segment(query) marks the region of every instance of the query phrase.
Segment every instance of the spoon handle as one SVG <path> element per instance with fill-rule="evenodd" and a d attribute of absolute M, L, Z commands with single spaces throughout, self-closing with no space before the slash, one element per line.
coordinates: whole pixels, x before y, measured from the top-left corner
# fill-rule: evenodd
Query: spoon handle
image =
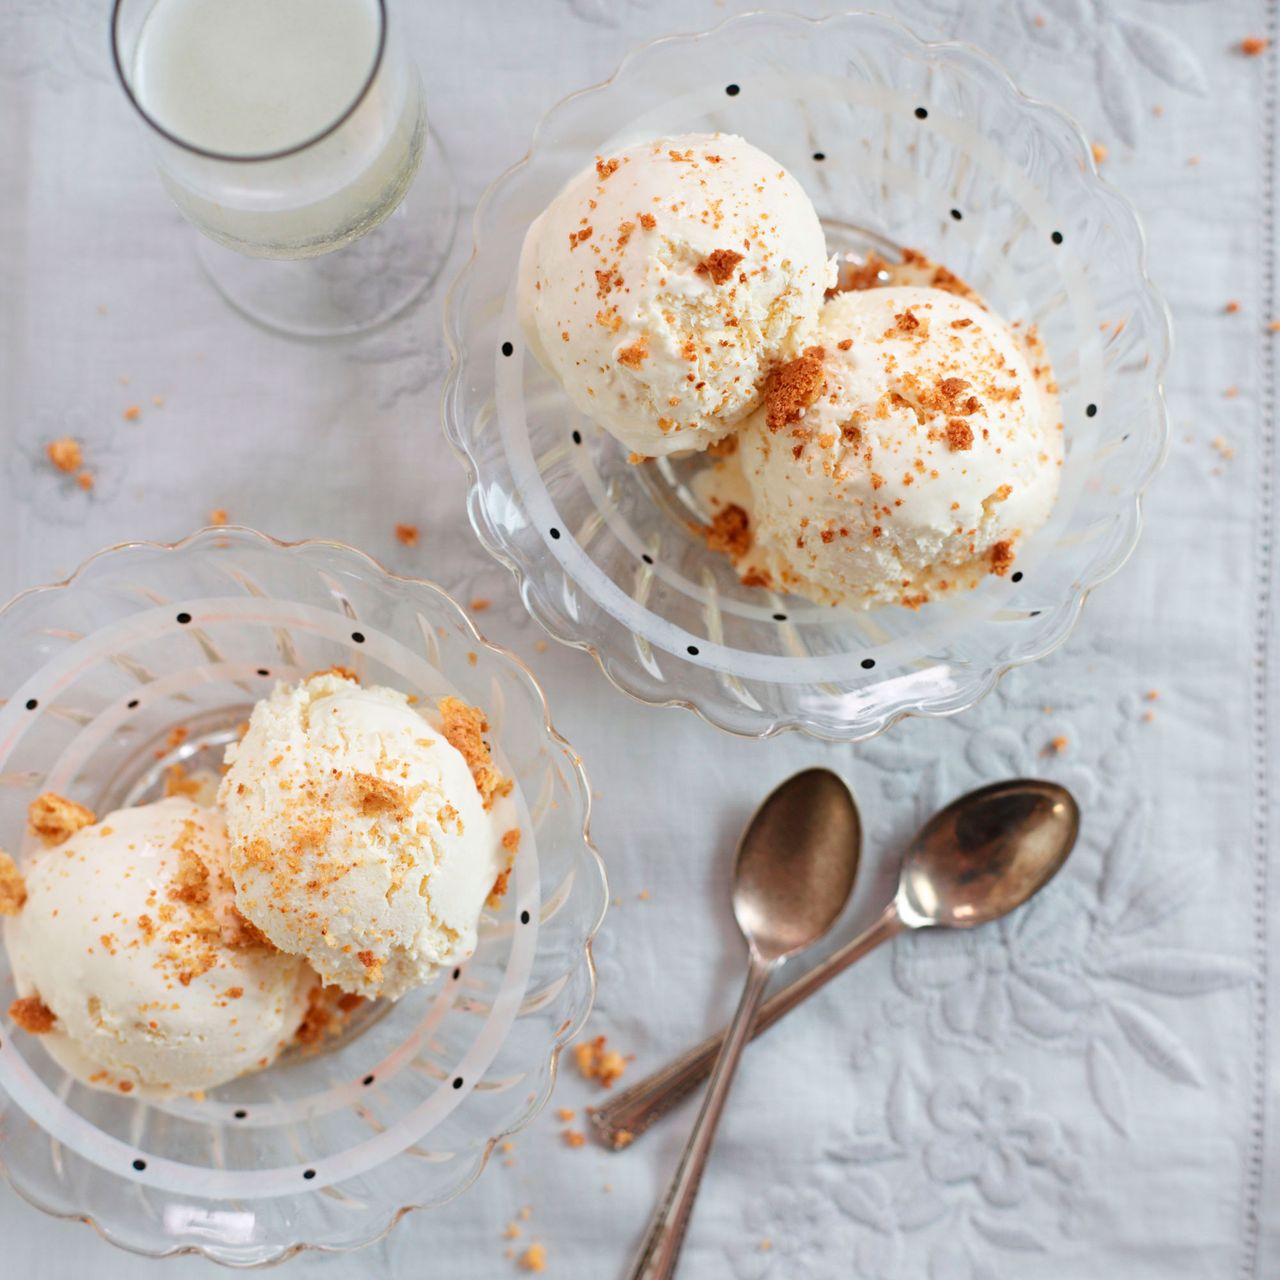
<path fill-rule="evenodd" d="M 707 1092 L 680 1161 L 665 1194 L 657 1208 L 630 1275 L 630 1280 L 669 1280 L 673 1276 L 714 1137 L 740 1057 L 750 1037 L 750 1030 L 776 962 L 765 962 L 753 949 L 742 995 L 714 1066 Z"/>
<path fill-rule="evenodd" d="M 709 1075 L 727 1033 L 721 1030 L 675 1060 L 626 1089 L 590 1114 L 590 1121 L 599 1141 L 615 1150 L 621 1150 L 696 1090 Z M 864 955 L 906 928 L 892 903 L 878 920 L 855 938 L 764 1002 L 751 1029 L 752 1037 L 758 1036 Z"/>

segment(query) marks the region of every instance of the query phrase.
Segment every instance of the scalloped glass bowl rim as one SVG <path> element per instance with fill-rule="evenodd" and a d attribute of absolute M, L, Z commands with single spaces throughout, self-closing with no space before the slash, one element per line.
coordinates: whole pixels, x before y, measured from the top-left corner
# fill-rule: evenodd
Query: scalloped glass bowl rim
<path fill-rule="evenodd" d="M 174 542 L 134 540 L 108 545 L 89 556 L 64 578 L 22 589 L 0 604 L 0 621 L 16 607 L 41 595 L 73 587 L 100 561 L 128 551 L 181 552 L 206 539 L 238 537 L 254 544 L 285 553 L 312 548 L 327 549 L 361 562 L 373 577 L 431 591 L 449 605 L 465 623 L 475 642 L 517 669 L 538 699 L 548 740 L 560 749 L 570 762 L 582 809 L 582 844 L 599 877 L 599 907 L 583 939 L 583 959 L 588 979 L 588 995 L 581 1012 L 550 1047 L 544 1088 L 520 1125 L 489 1137 L 458 1185 L 442 1203 L 450 1203 L 469 1188 L 482 1173 L 499 1142 L 527 1127 L 542 1111 L 553 1093 L 563 1050 L 586 1023 L 595 1002 L 597 979 L 592 946 L 608 910 L 607 870 L 590 834 L 591 788 L 581 757 L 555 727 L 543 687 L 526 663 L 513 652 L 485 638 L 453 595 L 431 580 L 395 573 L 364 551 L 333 539 L 314 538 L 286 541 L 243 525 L 205 526 Z M 264 1262 L 232 1263 L 196 1243 L 183 1243 L 158 1251 L 145 1249 L 120 1237 L 106 1223 L 88 1212 L 55 1208 L 28 1191 L 1 1157 L 0 1176 L 19 1198 L 53 1220 L 84 1223 L 107 1243 L 133 1256 L 159 1260 L 191 1255 L 236 1271 L 276 1266 L 304 1253 L 354 1254 L 385 1239 L 405 1216 L 427 1206 L 407 1203 L 388 1210 L 383 1226 L 359 1244 L 335 1246 L 293 1240 Z"/>
<path fill-rule="evenodd" d="M 1172 351 L 1172 322 L 1168 305 L 1148 273 L 1146 235 L 1133 203 L 1099 172 L 1085 132 L 1073 116 L 1056 105 L 1025 93 L 996 59 L 967 41 L 924 41 L 895 17 L 866 10 L 849 10 L 816 17 L 780 11 L 754 9 L 730 16 L 703 31 L 666 34 L 629 49 L 610 77 L 572 92 L 554 103 L 536 123 L 527 152 L 492 181 L 479 199 L 472 218 L 472 251 L 448 289 L 444 304 L 444 332 L 451 363 L 440 400 L 445 437 L 466 472 L 468 488 L 467 508 L 473 529 L 488 553 L 512 573 L 525 610 L 557 641 L 590 654 L 612 687 L 645 706 L 685 708 L 709 725 L 735 737 L 762 740 L 789 730 L 820 740 L 851 743 L 871 739 L 906 717 L 941 718 L 958 714 L 981 702 L 1010 670 L 1041 660 L 1067 642 L 1092 591 L 1120 570 L 1136 548 L 1143 527 L 1142 508 L 1144 493 L 1167 459 L 1171 427 L 1163 382 Z M 1025 109 L 1051 114 L 1070 133 L 1082 160 L 1085 177 L 1109 197 L 1118 217 L 1125 220 L 1136 244 L 1135 285 L 1152 306 L 1157 323 L 1151 388 L 1158 408 L 1158 447 L 1133 489 L 1127 536 L 1108 562 L 1059 607 L 1057 625 L 1031 650 L 976 675 L 954 703 L 910 705 L 892 709 L 858 731 L 844 730 L 793 713 L 754 731 L 725 723 L 711 711 L 685 696 L 650 697 L 626 683 L 599 645 L 565 631 L 536 598 L 533 581 L 490 530 L 481 496 L 480 473 L 463 435 L 462 416 L 453 410 L 467 357 L 458 322 L 458 303 L 484 247 L 482 231 L 489 205 L 512 178 L 533 163 L 551 123 L 563 109 L 580 98 L 610 90 L 644 56 L 666 44 L 707 40 L 760 19 L 792 21 L 816 28 L 850 18 L 863 18 L 893 29 L 934 58 L 959 57 L 972 59 Z"/>

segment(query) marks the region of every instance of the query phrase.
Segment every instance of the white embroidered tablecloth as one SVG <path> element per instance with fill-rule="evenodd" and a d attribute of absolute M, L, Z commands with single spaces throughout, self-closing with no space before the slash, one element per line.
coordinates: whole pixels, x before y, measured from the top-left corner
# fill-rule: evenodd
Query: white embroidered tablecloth
<path fill-rule="evenodd" d="M 649 1070 L 729 1014 L 743 954 L 724 896 L 735 833 L 757 799 L 796 768 L 821 761 L 854 785 L 868 825 L 863 877 L 843 937 L 873 917 L 890 890 L 896 850 L 934 806 L 985 779 L 1041 772 L 1071 785 L 1086 811 L 1082 843 L 1064 874 L 1029 910 L 979 935 L 904 939 L 873 956 L 748 1053 L 703 1190 L 681 1274 L 711 1280 L 981 1280 L 1269 1280 L 1280 1275 L 1280 1007 L 1280 862 L 1272 768 L 1280 673 L 1267 650 L 1280 625 L 1271 588 L 1276 390 L 1276 53 L 1241 54 L 1242 37 L 1276 35 L 1276 4 L 1256 0 L 906 0 L 890 8 L 925 36 L 965 38 L 994 52 L 1027 91 L 1066 106 L 1107 151 L 1103 172 L 1136 202 L 1149 233 L 1152 273 L 1174 309 L 1179 349 L 1168 378 L 1175 447 L 1150 499 L 1143 545 L 1117 579 L 1096 594 L 1064 652 L 1010 676 L 982 706 L 947 723 L 906 722 L 864 747 L 729 740 L 682 711 L 645 709 L 614 693 L 585 655 L 541 644 L 505 573 L 480 551 L 465 520 L 460 472 L 439 431 L 441 288 L 384 332 L 343 346 L 308 346 L 273 338 L 237 318 L 207 286 L 108 66 L 106 0 L 0 0 L 0 594 L 63 575 L 98 547 L 134 537 L 174 540 L 218 509 L 280 537 L 332 536 L 491 606 L 481 627 L 522 654 L 545 684 L 558 725 L 582 753 L 596 789 L 595 831 L 617 899 L 598 944 L 600 995 L 591 1026 Z M 549 1109 L 455 1206 L 403 1221 L 385 1247 L 351 1260 L 286 1263 L 284 1275 L 482 1278 L 519 1274 L 513 1253 L 538 1238 L 559 1280 L 621 1275 L 686 1132 L 687 1109 L 620 1156 L 562 1143 L 555 1107 L 580 1109 L 598 1096 L 568 1068 Z M 525 148 L 533 121 L 562 94 L 602 78 L 641 39 L 709 26 L 746 5 L 695 0 L 401 0 L 439 132 L 455 161 L 465 207 Z M 207 1277 L 220 1272 L 197 1259 L 142 1263 L 0 1191 L 0 1276 Z M 46 465 L 43 445 L 64 433 L 83 437 L 97 480 L 88 494 Z M 422 526 L 417 548 L 395 542 L 396 521 Z M 448 274 L 470 248 L 464 227 Z"/>

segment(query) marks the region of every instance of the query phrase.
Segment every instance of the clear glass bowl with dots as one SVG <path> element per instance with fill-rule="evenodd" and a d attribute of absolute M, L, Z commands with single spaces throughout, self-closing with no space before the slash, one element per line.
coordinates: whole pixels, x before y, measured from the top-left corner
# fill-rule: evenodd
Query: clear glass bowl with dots
<path fill-rule="evenodd" d="M 1139 537 L 1141 494 L 1163 459 L 1169 427 L 1160 384 L 1171 341 L 1166 308 L 1146 276 L 1143 236 L 1131 206 L 1099 176 L 1081 130 L 1059 110 L 1025 97 L 991 59 L 969 46 L 923 43 L 892 19 L 861 13 L 814 20 L 759 12 L 730 19 L 706 34 L 662 39 L 632 52 L 612 79 L 563 100 L 539 124 L 528 156 L 493 183 L 474 215 L 474 252 L 445 304 L 453 363 L 444 398 L 444 428 L 470 473 L 470 517 L 484 546 L 514 572 L 527 609 L 557 639 L 592 652 L 616 687 L 650 704 L 687 706 L 724 730 L 758 737 L 791 727 L 840 741 L 870 737 L 905 714 L 949 715 L 975 703 L 1009 667 L 1041 657 L 1066 639 L 1091 588 L 1121 566 Z M 664 134 L 717 130 L 740 134 L 787 166 L 813 197 L 833 251 L 852 262 L 913 247 L 977 287 L 1003 318 L 1039 326 L 1061 387 L 1067 453 L 1060 496 L 1050 523 L 1019 549 L 1017 573 L 917 610 L 838 611 L 742 585 L 725 557 L 711 553 L 689 526 L 704 519 L 687 482 L 701 458 L 629 466 L 624 449 L 575 411 L 525 346 L 517 319 L 515 280 L 524 231 L 570 176 L 597 155 Z"/>
<path fill-rule="evenodd" d="M 151 1256 L 194 1251 L 231 1266 L 265 1265 L 307 1248 L 353 1249 L 381 1237 L 408 1209 L 440 1205 L 469 1186 L 501 1139 L 525 1126 L 549 1097 L 559 1053 L 585 1021 L 595 991 L 590 946 L 607 902 L 603 870 L 588 837 L 589 790 L 577 756 L 551 726 L 542 692 L 519 659 L 483 641 L 459 606 L 433 584 L 393 576 L 361 553 L 328 541 L 284 545 L 243 528 L 202 531 L 179 545 L 131 544 L 100 553 L 64 583 L 25 592 L 0 611 L 0 841 L 21 862 L 28 852 L 25 806 L 40 790 L 54 789 L 98 811 L 157 798 L 167 765 L 220 755 L 253 704 L 274 685 L 337 664 L 425 699 L 455 693 L 488 713 L 496 762 L 514 781 L 523 838 L 502 907 L 483 916 L 477 953 L 440 982 L 388 1006 L 373 1004 L 324 1053 L 288 1053 L 270 1068 L 210 1091 L 201 1101 L 183 1096 L 147 1102 L 78 1085 L 4 1015 L 16 992 L 0 948 L 0 1167 L 18 1193 L 52 1215 L 88 1222 L 117 1245 Z"/>

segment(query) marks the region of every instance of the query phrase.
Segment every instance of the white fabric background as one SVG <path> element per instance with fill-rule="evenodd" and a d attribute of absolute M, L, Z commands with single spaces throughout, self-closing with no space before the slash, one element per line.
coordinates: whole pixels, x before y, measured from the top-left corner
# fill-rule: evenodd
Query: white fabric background
<path fill-rule="evenodd" d="M 1069 782 L 1086 808 L 1083 842 L 1067 871 L 1032 909 L 981 936 L 904 940 L 874 956 L 749 1053 L 704 1187 L 682 1274 L 726 1280 L 927 1277 L 931 1280 L 1154 1280 L 1280 1276 L 1280 1018 L 1266 1016 L 1280 972 L 1280 888 L 1268 733 L 1280 709 L 1280 676 L 1265 654 L 1280 622 L 1268 594 L 1276 375 L 1273 217 L 1275 57 L 1242 58 L 1240 37 L 1275 34 L 1275 5 L 1258 0 L 904 0 L 891 8 L 923 34 L 967 38 L 995 52 L 1028 92 L 1065 104 L 1109 150 L 1104 172 L 1136 201 L 1150 235 L 1152 272 L 1175 310 L 1179 352 L 1169 378 L 1174 452 L 1150 499 L 1144 544 L 1121 575 L 1097 594 L 1066 651 L 1010 678 L 979 708 L 949 723 L 905 723 L 866 747 L 729 740 L 682 712 L 645 709 L 615 694 L 585 655 L 536 643 L 505 573 L 478 550 L 465 519 L 458 466 L 439 433 L 442 289 L 385 331 L 354 343 L 311 347 L 267 336 L 230 313 L 197 271 L 189 232 L 164 196 L 107 61 L 106 0 L 0 0 L 0 594 L 63 575 L 100 546 L 136 537 L 172 540 L 203 523 L 212 507 L 283 538 L 334 536 L 469 598 L 492 598 L 481 628 L 522 654 L 545 684 L 558 725 L 583 754 L 597 793 L 594 829 L 619 901 L 599 939 L 600 999 L 591 1026 L 650 1069 L 727 1015 L 736 996 L 742 951 L 725 902 L 725 866 L 744 816 L 777 780 L 814 761 L 840 769 L 857 791 L 868 827 L 864 872 L 843 937 L 873 916 L 888 893 L 896 849 L 935 805 L 984 779 L 1037 771 Z M 608 75 L 629 46 L 672 30 L 697 30 L 746 5 L 695 0 L 401 0 L 439 130 L 456 164 L 465 207 L 525 148 L 533 122 L 561 95 Z M 550 1112 L 454 1207 L 403 1222 L 385 1249 L 350 1259 L 286 1264 L 284 1275 L 488 1278 L 518 1273 L 500 1233 L 521 1205 L 560 1280 L 620 1275 L 682 1142 L 688 1111 L 621 1156 L 564 1147 Z M 193 1260 L 146 1264 L 107 1247 L 82 1226 L 52 1223 L 0 1189 L 0 1276 L 210 1277 L 216 1268 Z M 86 496 L 43 463 L 43 444 L 67 432 L 84 437 L 99 484 Z M 594 1096 L 568 1069 L 552 1105 L 580 1108 Z M 422 525 L 417 549 L 394 542 L 396 520 Z M 464 225 L 447 276 L 470 248 Z M 1041 754 L 1058 734 L 1070 743 L 1059 757 Z"/>

